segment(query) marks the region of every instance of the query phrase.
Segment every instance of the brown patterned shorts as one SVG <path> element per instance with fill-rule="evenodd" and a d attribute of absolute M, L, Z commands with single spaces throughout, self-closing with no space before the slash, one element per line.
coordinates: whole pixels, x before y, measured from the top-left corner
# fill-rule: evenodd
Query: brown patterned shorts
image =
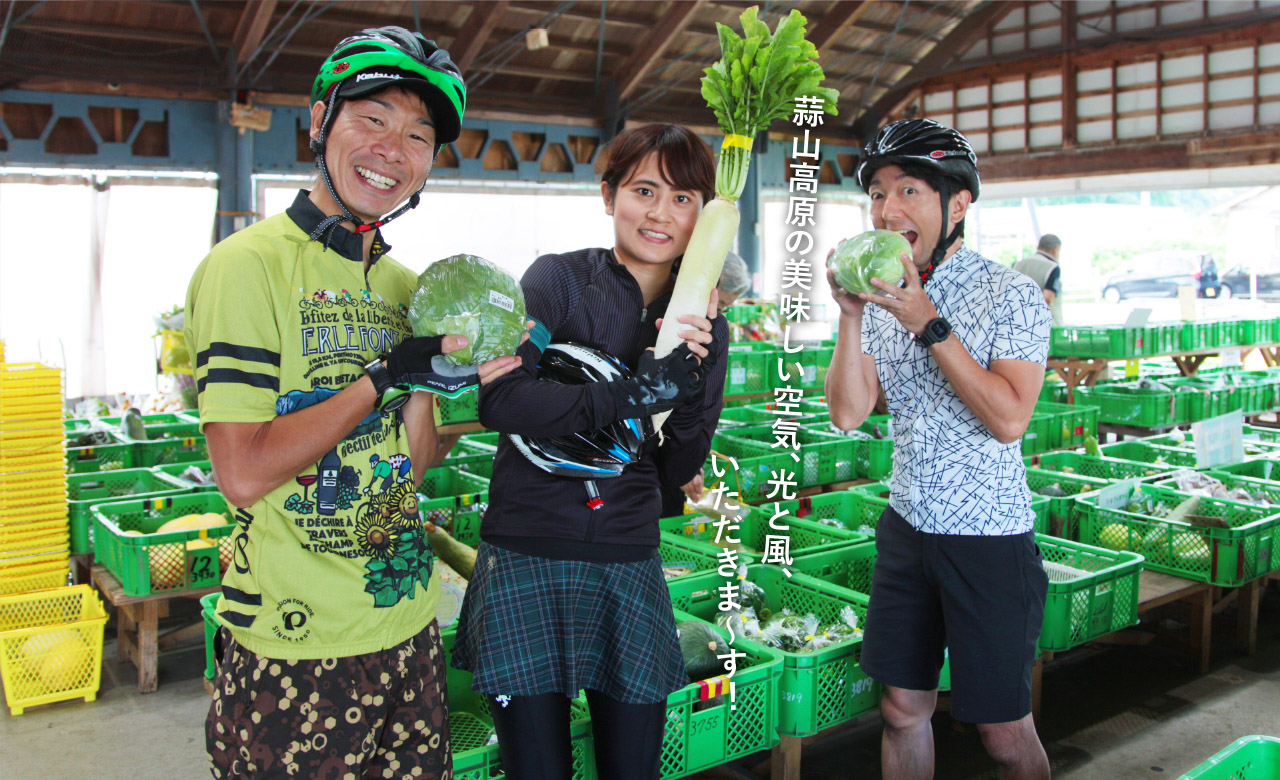
<path fill-rule="evenodd" d="M 312 780 L 362 780 L 376 778 L 450 780 L 452 776 L 444 654 L 438 625 L 434 620 L 415 637 L 387 650 L 352 657 L 294 661 L 264 658 L 240 646 L 225 628 L 220 629 L 225 650 L 214 679 L 215 691 L 206 724 L 206 741 L 213 777 L 219 780 L 297 778 Z"/>

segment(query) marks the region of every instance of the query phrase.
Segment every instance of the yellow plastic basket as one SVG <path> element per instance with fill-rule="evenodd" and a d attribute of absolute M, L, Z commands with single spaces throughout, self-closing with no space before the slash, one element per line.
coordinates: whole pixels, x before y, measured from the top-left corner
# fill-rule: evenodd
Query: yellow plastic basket
<path fill-rule="evenodd" d="M 56 562 L 17 567 L 0 570 L 0 595 L 17 594 L 42 589 L 62 587 L 67 584 L 69 569 L 68 561 L 64 559 Z"/>
<path fill-rule="evenodd" d="M 3 681 L 6 701 L 13 715 L 21 715 L 25 707 L 82 697 L 87 701 L 94 701 L 100 684 L 104 628 L 107 618 L 102 602 L 88 585 L 77 585 L 0 597 L 0 677 Z"/>

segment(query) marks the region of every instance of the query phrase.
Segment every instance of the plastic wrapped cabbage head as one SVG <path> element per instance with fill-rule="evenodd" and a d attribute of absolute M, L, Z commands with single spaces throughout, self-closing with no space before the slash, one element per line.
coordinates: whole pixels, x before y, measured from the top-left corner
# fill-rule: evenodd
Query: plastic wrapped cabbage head
<path fill-rule="evenodd" d="M 836 282 L 851 293 L 881 293 L 870 281 L 874 276 L 892 285 L 900 283 L 904 274 L 904 267 L 900 257 L 901 253 L 912 254 L 911 246 L 901 234 L 887 230 L 872 230 L 847 239 L 840 244 L 828 261 L 828 267 L 833 269 Z"/>
<path fill-rule="evenodd" d="M 456 255 L 433 263 L 420 275 L 409 305 L 409 320 L 415 336 L 462 335 L 468 339 L 468 347 L 445 356 L 456 365 L 480 364 L 502 356 L 514 354 L 525 331 L 526 313 L 524 300 L 518 281 L 491 262 L 475 255 Z"/>

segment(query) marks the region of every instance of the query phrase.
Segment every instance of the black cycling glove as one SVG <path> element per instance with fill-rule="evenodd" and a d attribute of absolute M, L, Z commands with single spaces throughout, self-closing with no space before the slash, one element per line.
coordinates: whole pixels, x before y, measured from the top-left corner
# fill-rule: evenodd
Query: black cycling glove
<path fill-rule="evenodd" d="M 683 342 L 665 358 L 655 358 L 653 351 L 647 350 L 642 353 L 637 370 L 631 379 L 613 381 L 606 385 L 614 401 L 620 419 L 647 416 L 671 410 L 700 397 L 710 367 L 705 361 L 701 364 L 685 342 Z"/>
<path fill-rule="evenodd" d="M 478 388 L 480 383 L 478 369 L 475 365 L 454 366 L 441 351 L 443 336 L 406 338 L 391 351 L 386 360 L 388 372 L 396 384 L 405 385 L 416 391 L 427 391 L 453 398 L 461 394 Z"/>

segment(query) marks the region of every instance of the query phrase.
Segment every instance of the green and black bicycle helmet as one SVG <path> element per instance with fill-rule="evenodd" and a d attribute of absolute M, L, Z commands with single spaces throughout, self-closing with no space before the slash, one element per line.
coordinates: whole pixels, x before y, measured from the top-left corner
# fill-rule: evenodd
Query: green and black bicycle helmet
<path fill-rule="evenodd" d="M 857 179 L 864 192 L 868 192 L 871 180 L 877 170 L 886 165 L 911 165 L 931 168 L 942 174 L 945 185 L 939 190 L 944 218 L 942 232 L 924 277 L 945 257 L 946 250 L 963 232 L 963 220 L 948 236 L 945 217 L 951 194 L 960 189 L 970 190 L 973 202 L 979 198 L 980 182 L 977 166 L 977 156 L 968 140 L 960 132 L 928 119 L 906 119 L 891 123 L 882 128 L 864 150 L 857 171 Z"/>
<path fill-rule="evenodd" d="M 311 99 L 326 104 L 319 136 L 310 142 L 323 181 L 343 213 L 329 217 L 318 225 L 312 236 L 315 240 L 343 221 L 353 221 L 357 232 L 365 232 L 381 226 L 418 204 L 419 194 L 415 194 L 395 212 L 369 225 L 352 215 L 333 187 L 324 159 L 326 140 L 342 101 L 367 96 L 392 86 L 408 89 L 419 95 L 429 109 L 435 127 L 436 149 L 459 138 L 466 101 L 466 87 L 459 69 L 446 51 L 421 35 L 397 26 L 366 29 L 342 40 L 322 65 L 312 87 Z"/>

